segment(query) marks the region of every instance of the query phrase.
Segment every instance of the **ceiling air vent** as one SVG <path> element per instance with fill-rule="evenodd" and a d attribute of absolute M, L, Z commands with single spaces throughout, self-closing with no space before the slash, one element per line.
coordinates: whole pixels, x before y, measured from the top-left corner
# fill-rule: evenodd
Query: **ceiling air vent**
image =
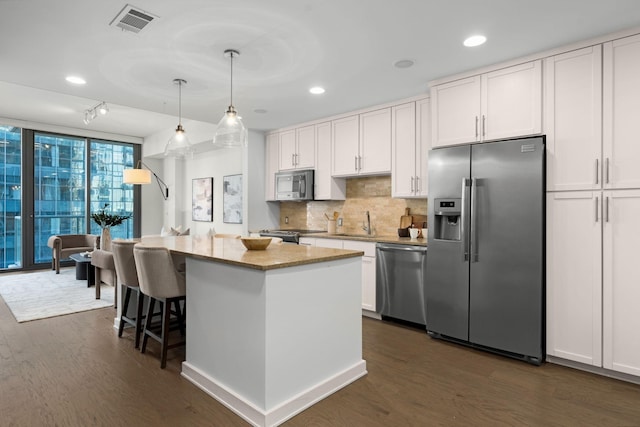
<path fill-rule="evenodd" d="M 127 4 L 109 24 L 111 26 L 115 26 L 127 31 L 138 33 L 154 20 L 158 18 L 158 17 L 143 11 L 139 8 Z"/>

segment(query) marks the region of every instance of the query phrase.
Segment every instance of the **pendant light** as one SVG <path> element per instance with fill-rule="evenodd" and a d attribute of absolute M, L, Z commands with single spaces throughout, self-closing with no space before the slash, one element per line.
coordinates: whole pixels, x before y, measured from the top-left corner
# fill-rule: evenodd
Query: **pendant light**
<path fill-rule="evenodd" d="M 165 156 L 171 156 L 181 158 L 193 154 L 193 149 L 191 144 L 181 123 L 181 91 L 182 85 L 188 83 L 183 79 L 176 78 L 172 81 L 179 86 L 179 122 L 174 134 L 167 143 L 164 153 Z"/>
<path fill-rule="evenodd" d="M 213 141 L 214 146 L 219 148 L 240 147 L 246 146 L 247 142 L 247 132 L 233 105 L 233 58 L 239 56 L 239 52 L 232 49 L 228 49 L 224 51 L 225 57 L 229 57 L 231 65 L 231 88 L 230 105 L 222 118 L 218 124 Z"/>

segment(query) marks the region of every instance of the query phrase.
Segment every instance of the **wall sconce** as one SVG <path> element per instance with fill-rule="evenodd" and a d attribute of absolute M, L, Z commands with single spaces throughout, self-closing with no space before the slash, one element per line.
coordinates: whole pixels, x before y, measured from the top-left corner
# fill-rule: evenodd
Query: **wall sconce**
<path fill-rule="evenodd" d="M 169 196 L 169 191 L 168 187 L 160 177 L 143 162 L 139 160 L 135 169 L 123 169 L 123 184 L 143 185 L 151 183 L 151 175 L 152 173 L 157 182 L 164 200 L 167 200 Z M 147 169 L 142 169 L 141 166 L 143 166 Z"/>
<path fill-rule="evenodd" d="M 84 122 L 86 126 L 94 119 L 99 115 L 106 115 L 109 111 L 108 105 L 104 101 L 92 108 L 84 111 Z"/>

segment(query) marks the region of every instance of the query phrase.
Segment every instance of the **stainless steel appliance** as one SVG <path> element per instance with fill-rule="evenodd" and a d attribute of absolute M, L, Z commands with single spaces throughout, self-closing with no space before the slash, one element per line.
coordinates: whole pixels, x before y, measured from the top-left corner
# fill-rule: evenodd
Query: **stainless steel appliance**
<path fill-rule="evenodd" d="M 275 179 L 276 199 L 286 201 L 294 201 L 313 200 L 314 196 L 313 190 L 314 186 L 314 170 L 299 170 L 297 171 L 279 172 L 275 174 Z"/>
<path fill-rule="evenodd" d="M 377 243 L 376 248 L 376 311 L 382 315 L 388 317 L 425 325 L 424 285 L 427 262 L 427 246 L 381 243 Z"/>
<path fill-rule="evenodd" d="M 301 234 L 308 234 L 326 232 L 323 230 L 316 230 L 294 229 L 288 229 L 286 230 L 262 230 L 259 232 L 260 236 L 265 237 L 275 237 L 282 238 L 284 243 L 290 243 L 299 244 L 299 239 Z"/>
<path fill-rule="evenodd" d="M 544 136 L 514 140 L 434 149 L 429 152 L 428 240 L 429 250 L 425 287 L 426 309 L 426 328 L 430 335 L 501 352 L 537 364 L 544 362 L 545 318 L 545 239 L 545 173 Z"/>

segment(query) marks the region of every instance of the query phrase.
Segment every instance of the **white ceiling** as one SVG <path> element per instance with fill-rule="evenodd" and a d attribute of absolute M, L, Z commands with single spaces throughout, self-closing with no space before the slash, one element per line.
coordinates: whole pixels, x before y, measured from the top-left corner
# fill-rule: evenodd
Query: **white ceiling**
<path fill-rule="evenodd" d="M 429 80 L 628 28 L 640 27 L 640 3 L 636 0 L 392 0 L 131 0 L 136 7 L 158 17 L 138 35 L 108 25 L 126 4 L 126 0 L 0 0 L 0 117 L 141 137 L 177 125 L 178 89 L 172 82 L 177 77 L 188 81 L 182 92 L 182 117 L 216 124 L 229 103 L 229 60 L 222 55 L 225 48 L 239 49 L 241 56 L 234 61 L 234 103 L 248 128 L 260 131 L 277 128 L 424 93 Z M 84 126 L 83 111 L 105 100 L 112 112 Z M 463 38 L 480 32 L 489 38 L 485 45 L 472 49 L 462 47 Z M 73 86 L 63 79 L 70 74 L 82 75 L 88 82 L 84 87 Z M 416 65 L 407 69 L 394 68 L 393 63 L 402 59 L 412 59 Z M 324 85 L 326 93 L 317 97 L 307 93 L 312 85 Z"/>

